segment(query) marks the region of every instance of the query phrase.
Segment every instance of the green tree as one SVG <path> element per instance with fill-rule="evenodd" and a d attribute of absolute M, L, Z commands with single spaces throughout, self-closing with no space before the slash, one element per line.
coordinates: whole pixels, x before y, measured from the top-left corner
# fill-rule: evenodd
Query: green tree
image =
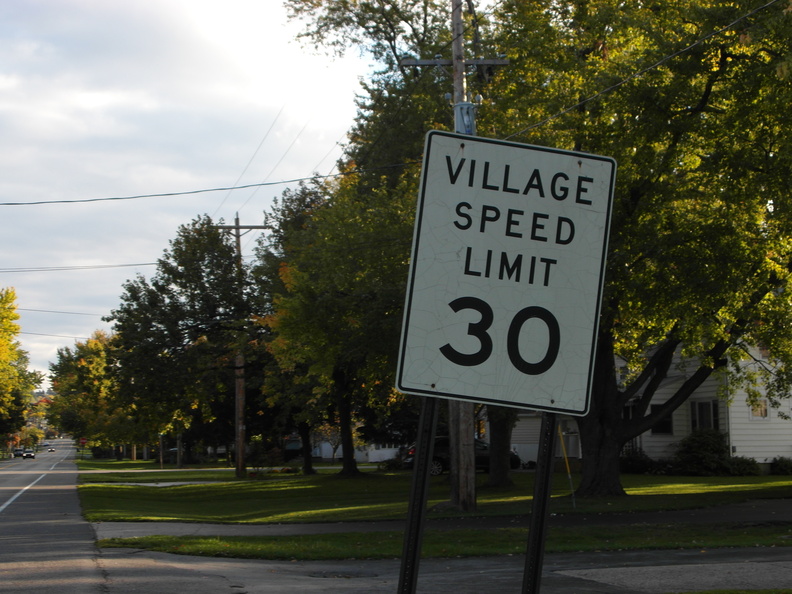
<path fill-rule="evenodd" d="M 273 328 L 277 325 L 278 311 L 276 304 L 279 297 L 287 292 L 289 259 L 312 239 L 313 215 L 325 205 L 327 198 L 324 188 L 318 183 L 302 183 L 295 189 L 286 189 L 281 198 L 275 198 L 270 212 L 266 213 L 265 220 L 269 233 L 258 242 L 256 249 L 256 261 L 251 271 L 257 289 L 255 293 L 261 315 L 256 322 L 268 329 L 263 346 L 273 357 L 263 371 L 262 393 L 270 415 L 275 409 L 280 412 L 280 423 L 285 432 L 298 431 L 302 440 L 303 474 L 313 474 L 311 438 L 313 427 L 325 422 L 328 414 L 329 398 L 323 385 L 315 376 L 309 373 L 310 363 L 298 345 L 279 335 Z"/>
<path fill-rule="evenodd" d="M 352 476 L 358 473 L 354 455 L 352 378 L 348 372 L 350 363 L 339 359 L 339 341 L 332 339 L 328 341 L 328 331 L 335 333 L 334 320 L 339 321 L 338 311 L 342 297 L 334 287 L 328 289 L 326 275 L 322 276 L 308 259 L 320 252 L 315 247 L 322 242 L 317 228 L 318 216 L 327 209 L 328 193 L 317 181 L 312 187 L 302 186 L 297 192 L 287 195 L 283 207 L 273 214 L 273 219 L 281 223 L 268 248 L 262 250 L 262 260 L 269 265 L 269 273 L 262 276 L 269 279 L 268 288 L 273 300 L 273 310 L 266 322 L 275 334 L 268 346 L 283 370 L 302 383 L 311 382 L 314 388 L 308 393 L 304 390 L 291 390 L 289 402 L 291 408 L 313 417 L 313 426 L 319 425 L 316 414 L 320 409 L 337 419 L 341 443 L 343 447 L 341 474 Z M 297 379 L 294 372 L 300 368 L 306 375 Z M 277 281 L 272 277 L 277 268 Z"/>
<path fill-rule="evenodd" d="M 792 305 L 787 287 L 791 263 L 788 174 L 792 141 L 788 103 L 792 95 L 785 69 L 791 52 L 792 17 L 781 2 L 754 11 L 752 2 L 686 2 L 625 5 L 606 0 L 591 2 L 502 2 L 498 7 L 501 42 L 512 62 L 497 82 L 496 108 L 486 110 L 485 127 L 497 136 L 612 156 L 619 164 L 603 312 L 601 317 L 591 413 L 578 421 L 584 457 L 579 496 L 622 495 L 617 459 L 624 444 L 673 412 L 712 374 L 731 369 L 732 380 L 764 385 L 768 397 L 776 404 L 790 393 Z M 681 356 L 685 381 L 673 396 L 659 407 L 649 407 L 658 387 L 678 360 Z M 773 354 L 769 363 L 741 366 L 750 345 L 764 345 Z M 619 380 L 618 366 L 626 369 L 626 381 Z"/>
<path fill-rule="evenodd" d="M 16 339 L 21 329 L 16 322 L 19 318 L 16 309 L 16 292 L 11 288 L 0 288 L 0 433 L 11 433 L 20 429 L 25 424 L 24 411 L 35 388 L 43 382 L 42 374 L 28 369 L 29 361 L 27 353 L 21 349 Z"/>
<path fill-rule="evenodd" d="M 619 163 L 604 306 L 601 319 L 591 412 L 579 421 L 584 457 L 580 496 L 623 494 L 618 472 L 618 457 L 623 445 L 674 411 L 713 373 L 732 372 L 731 382 L 762 387 L 774 405 L 788 395 L 792 378 L 788 278 L 790 269 L 788 172 L 790 167 L 790 79 L 792 15 L 784 1 L 756 7 L 747 2 L 683 2 L 626 5 L 612 0 L 539 1 L 528 3 L 510 0 L 498 3 L 490 19 L 495 36 L 489 44 L 508 54 L 510 62 L 482 92 L 486 101 L 479 113 L 479 134 L 611 156 Z M 397 66 L 399 55 L 415 48 L 419 58 L 441 53 L 447 29 L 444 4 L 428 2 L 344 3 L 290 0 L 302 16 L 315 9 L 307 35 L 315 41 L 343 46 L 352 42 L 369 44 L 389 73 L 373 80 L 349 150 L 356 164 L 368 167 L 407 162 L 394 146 L 414 147 L 426 128 L 443 122 L 442 118 L 404 116 L 415 128 L 402 128 L 397 144 L 382 104 L 399 113 L 399 94 L 410 108 L 419 103 L 419 91 L 431 88 L 431 75 L 417 77 L 428 86 L 408 85 L 410 73 Z M 687 380 L 664 405 L 650 408 L 651 398 L 674 364 L 681 357 Z M 742 364 L 750 345 L 762 345 L 772 354 L 769 363 Z M 437 20 L 415 18 L 427 11 Z M 366 187 L 376 186 L 366 172 Z"/>
<path fill-rule="evenodd" d="M 339 419 L 343 452 L 344 474 L 355 474 L 353 420 L 363 408 L 384 407 L 392 395 L 389 364 L 391 354 L 397 345 L 404 285 L 406 279 L 405 246 L 409 244 L 414 188 L 410 185 L 398 193 L 371 189 L 360 196 L 356 175 L 347 175 L 332 187 L 326 186 L 320 208 L 313 209 L 306 225 L 291 225 L 291 233 L 282 239 L 278 272 L 282 284 L 275 294 L 273 314 L 268 321 L 276 335 L 269 346 L 285 368 L 302 363 L 326 397 L 326 405 Z M 294 208 L 290 206 L 287 221 L 294 221 L 294 213 L 305 213 L 306 209 Z M 315 195 L 308 193 L 303 204 L 318 204 Z"/>
<path fill-rule="evenodd" d="M 89 340 L 76 342 L 74 348 L 66 347 L 57 350 L 56 362 L 50 364 L 50 376 L 53 389 L 56 395 L 48 408 L 47 417 L 50 424 L 76 437 L 84 438 L 105 446 L 136 441 L 134 434 L 130 434 L 129 411 L 117 404 L 117 387 L 110 373 L 108 355 L 110 336 L 97 330 Z"/>
<path fill-rule="evenodd" d="M 250 321 L 254 312 L 246 269 L 239 270 L 235 245 L 231 236 L 218 229 L 209 217 L 202 216 L 179 228 L 177 235 L 158 262 L 157 271 L 149 281 L 141 275 L 125 283 L 120 305 L 107 319 L 114 323 L 113 370 L 118 383 L 120 400 L 150 432 L 152 437 L 160 432 L 181 433 L 192 430 L 194 440 L 204 439 L 212 446 L 224 445 L 232 441 L 235 385 L 235 357 L 240 350 L 245 354 L 246 366 L 252 370 L 259 364 L 256 344 L 260 333 Z M 245 380 L 249 395 L 258 394 L 257 386 L 251 379 L 259 375 L 251 371 Z"/>

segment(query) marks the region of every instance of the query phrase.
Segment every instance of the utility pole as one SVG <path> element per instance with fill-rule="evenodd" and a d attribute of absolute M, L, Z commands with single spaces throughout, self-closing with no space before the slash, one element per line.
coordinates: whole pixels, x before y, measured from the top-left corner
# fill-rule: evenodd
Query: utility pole
<path fill-rule="evenodd" d="M 429 467 L 432 457 L 437 418 L 438 398 L 424 396 L 416 444 L 416 451 L 407 521 L 398 588 L 399 594 L 414 594 L 416 590 L 429 484 Z M 475 469 L 473 439 L 473 404 L 449 399 L 449 413 L 451 468 L 451 504 L 466 511 L 475 509 Z M 475 135 L 475 113 L 476 105 L 467 99 L 465 76 L 467 65 L 492 67 L 508 64 L 508 60 L 465 60 L 464 49 L 464 27 L 462 17 L 462 0 L 451 0 L 452 16 L 451 28 L 453 37 L 452 60 L 445 60 L 438 57 L 432 60 L 405 58 L 400 61 L 400 66 L 416 67 L 421 66 L 438 67 L 453 66 L 455 132 L 464 134 Z"/>
<path fill-rule="evenodd" d="M 245 377 L 245 362 L 243 350 L 240 345 L 235 357 L 235 458 L 236 478 L 246 478 L 246 456 L 245 452 L 246 444 L 245 409 L 246 398 L 245 393 L 246 388 Z M 265 226 L 241 226 L 237 212 L 234 225 L 219 225 L 215 228 L 234 231 L 237 259 L 237 269 L 240 279 L 244 273 L 241 246 L 241 230 L 265 229 Z"/>
<path fill-rule="evenodd" d="M 449 425 L 451 489 L 451 504 L 463 511 L 476 511 L 474 437 L 474 407 L 473 403 L 457 400 L 449 400 Z M 462 18 L 462 0 L 452 0 L 452 41 L 454 120 L 456 133 L 475 135 L 475 114 L 476 106 L 468 100 L 465 75 L 466 71 L 464 43 L 464 24 Z"/>
<path fill-rule="evenodd" d="M 466 71 L 469 66 L 482 67 L 492 67 L 508 65 L 509 61 L 505 59 L 466 59 L 465 55 L 464 22 L 462 16 L 463 0 L 451 0 L 452 59 L 421 59 L 405 58 L 400 61 L 400 66 L 452 67 L 453 75 L 453 103 L 455 132 L 462 134 L 476 135 L 475 113 L 478 106 L 467 97 L 466 81 Z M 474 422 L 474 404 L 457 400 L 448 400 L 451 477 L 451 504 L 463 511 L 474 511 L 476 507 L 475 486 Z"/>

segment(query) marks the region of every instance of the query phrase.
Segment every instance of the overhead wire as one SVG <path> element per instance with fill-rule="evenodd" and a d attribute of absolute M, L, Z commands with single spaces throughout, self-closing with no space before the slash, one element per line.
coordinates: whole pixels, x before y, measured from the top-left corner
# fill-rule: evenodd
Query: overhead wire
<path fill-rule="evenodd" d="M 38 309 L 26 308 L 16 308 L 16 311 L 21 311 L 41 313 L 61 314 L 66 315 L 74 315 L 87 316 L 102 317 L 102 314 L 98 314 L 81 312 L 72 312 L 53 310 Z"/>
<path fill-rule="evenodd" d="M 0 273 L 17 273 L 40 272 L 70 271 L 79 270 L 92 270 L 112 268 L 122 268 L 144 266 L 152 266 L 158 264 L 155 262 L 149 262 L 147 263 L 112 264 L 61 266 L 26 267 L 0 268 Z"/>
<path fill-rule="evenodd" d="M 236 186 L 239 184 L 265 142 L 281 115 L 285 107 L 285 103 L 276 115 L 273 121 L 261 140 L 245 167 L 232 186 Z M 230 196 L 233 190 L 230 189 L 219 205 L 212 214 L 212 218 L 214 218 L 219 210 L 220 210 Z"/>
<path fill-rule="evenodd" d="M 291 150 L 308 126 L 310 122 L 310 120 L 305 123 L 300 131 L 296 136 L 264 179 L 263 181 L 266 182 L 279 166 Z M 237 210 L 238 211 L 248 204 L 262 186 L 257 186 L 248 198 Z"/>
<path fill-rule="evenodd" d="M 270 182 L 266 181 L 250 184 L 216 187 L 175 192 L 169 192 L 107 197 L 55 200 L 46 200 L 26 202 L 0 202 L 0 206 L 29 206 L 86 203 L 186 196 L 207 193 L 257 188 L 269 186 L 293 184 L 314 179 L 328 179 L 356 172 L 403 166 L 411 163 L 401 163 L 371 168 L 359 167 L 347 172 L 324 175 L 313 175 Z M 646 67 L 632 74 L 572 106 L 565 108 L 553 115 L 509 135 L 504 139 L 510 139 L 527 131 L 545 124 L 590 102 L 657 68 L 672 59 L 687 52 L 715 36 L 720 34 L 746 19 L 777 3 L 782 0 L 771 0 L 717 30 L 710 33 L 689 45 L 666 56 Z M 415 82 L 413 89 L 409 89 L 391 116 L 393 121 L 411 96 L 417 86 Z M 369 153 L 381 138 L 382 132 L 372 143 Z"/>
<path fill-rule="evenodd" d="M 90 337 L 70 336 L 53 334 L 30 332 L 25 331 L 21 331 L 17 334 L 50 337 L 59 338 L 63 338 L 79 340 L 90 340 Z"/>

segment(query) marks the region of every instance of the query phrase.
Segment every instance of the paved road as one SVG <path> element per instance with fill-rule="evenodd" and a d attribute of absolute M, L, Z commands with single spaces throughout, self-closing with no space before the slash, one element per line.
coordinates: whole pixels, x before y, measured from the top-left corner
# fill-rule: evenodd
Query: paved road
<path fill-rule="evenodd" d="M 100 592 L 104 577 L 97 561 L 98 551 L 95 545 L 95 533 L 89 524 L 83 520 L 75 489 L 76 476 L 73 449 L 60 442 L 55 452 L 39 452 L 36 459 L 17 458 L 0 464 L 0 593 L 36 592 L 46 594 L 59 594 Z"/>
<path fill-rule="evenodd" d="M 192 524 L 114 523 L 91 525 L 81 519 L 76 492 L 76 468 L 63 447 L 53 454 L 41 454 L 37 460 L 17 460 L 0 462 L 0 593 L 119 594 L 144 593 L 153 594 L 279 594 L 287 592 L 314 593 L 394 593 L 398 587 L 399 561 L 278 562 L 210 559 L 145 552 L 133 549 L 96 549 L 95 537 L 149 533 L 192 533 L 213 534 L 288 531 L 368 530 L 372 539 L 378 530 L 393 528 L 394 524 L 236 527 Z M 621 552 L 546 556 L 541 589 L 542 594 L 658 594 L 726 588 L 772 588 L 792 590 L 792 548 L 754 548 L 748 549 Z M 422 594 L 472 594 L 521 592 L 524 558 L 520 555 L 488 558 L 425 560 L 421 563 L 417 591 Z M 735 521 L 739 518 L 785 521 L 792 519 L 792 501 L 751 503 L 711 512 L 676 512 L 653 517 L 655 521 Z M 650 529 L 641 516 L 633 515 L 626 519 L 641 529 Z"/>
<path fill-rule="evenodd" d="M 396 593 L 398 587 L 399 561 L 288 562 L 207 560 L 156 553 L 142 553 L 129 549 L 106 549 L 101 559 L 111 576 L 110 593 L 141 592 L 211 594 L 234 592 L 241 594 L 278 594 L 288 592 L 312 594 L 371 593 Z M 792 593 L 792 561 L 789 551 L 778 549 L 730 549 L 725 551 L 650 553 L 646 554 L 606 553 L 595 555 L 550 555 L 546 557 L 540 594 L 659 594 L 729 588 L 762 589 L 776 588 Z M 417 588 L 419 594 L 516 594 L 522 592 L 523 557 L 515 556 L 476 559 L 425 560 L 421 564 Z M 158 575 L 183 574 L 182 590 L 163 587 Z"/>

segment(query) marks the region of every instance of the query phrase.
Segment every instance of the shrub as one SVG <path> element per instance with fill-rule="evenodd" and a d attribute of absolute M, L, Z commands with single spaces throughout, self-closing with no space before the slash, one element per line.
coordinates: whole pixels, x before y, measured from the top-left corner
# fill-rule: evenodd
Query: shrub
<path fill-rule="evenodd" d="M 777 457 L 772 460 L 770 467 L 770 473 L 774 475 L 792 475 L 792 458 L 784 457 Z"/>
<path fill-rule="evenodd" d="M 760 466 L 754 459 L 740 456 L 731 456 L 725 435 L 715 430 L 696 430 L 678 443 L 672 462 L 673 473 L 684 475 L 701 476 L 755 476 L 761 474 Z"/>
<path fill-rule="evenodd" d="M 624 448 L 620 457 L 620 469 L 622 473 L 633 474 L 651 474 L 654 470 L 655 462 L 644 452 L 642 448 L 633 445 L 629 445 Z"/>
<path fill-rule="evenodd" d="M 715 430 L 696 430 L 679 442 L 675 453 L 672 459 L 673 470 L 676 474 L 698 476 L 726 476 L 731 474 L 728 462 L 730 457 L 725 435 Z"/>
<path fill-rule="evenodd" d="M 752 458 L 737 456 L 732 456 L 727 462 L 729 470 L 729 474 L 733 476 L 757 476 L 761 474 L 761 470 L 759 464 Z"/>
<path fill-rule="evenodd" d="M 662 475 L 669 474 L 670 464 L 669 460 L 655 460 L 648 456 L 640 447 L 629 445 L 624 448 L 620 460 L 620 469 L 622 473 L 631 474 L 643 474 Z"/>
<path fill-rule="evenodd" d="M 394 471 L 403 469 L 403 460 L 398 457 L 393 458 L 381 461 L 378 464 L 378 469 L 385 471 Z"/>

